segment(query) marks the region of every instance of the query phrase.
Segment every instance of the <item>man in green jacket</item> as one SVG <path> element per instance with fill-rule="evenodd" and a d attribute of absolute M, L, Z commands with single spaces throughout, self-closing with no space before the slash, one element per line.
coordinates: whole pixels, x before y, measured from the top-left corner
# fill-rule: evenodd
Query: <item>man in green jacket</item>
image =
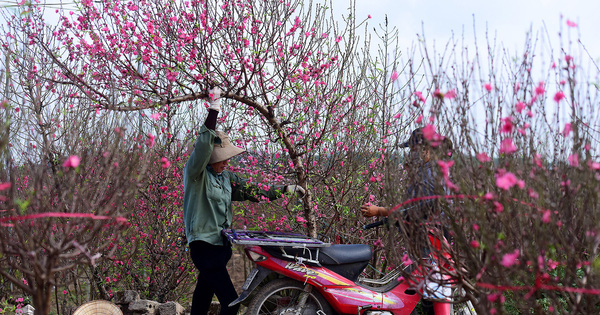
<path fill-rule="evenodd" d="M 221 305 L 221 314 L 236 314 L 239 307 L 228 307 L 228 305 L 238 297 L 229 275 L 226 266 L 232 254 L 231 245 L 221 236 L 221 231 L 230 227 L 233 217 L 231 202 L 248 200 L 258 202 L 263 197 L 272 200 L 279 198 L 285 192 L 297 192 L 300 196 L 304 196 L 304 189 L 297 185 L 271 185 L 268 190 L 262 189 L 227 170 L 229 159 L 244 152 L 244 149 L 232 145 L 227 135 L 220 131 L 215 131 L 218 114 L 220 110 L 220 91 L 218 87 L 208 91 L 211 99 L 205 124 L 201 127 L 193 150 L 184 168 L 184 203 L 183 208 L 187 239 L 190 250 L 190 255 L 199 273 L 197 285 L 193 295 L 191 315 L 204 315 L 208 313 L 213 295 L 217 296 Z"/>

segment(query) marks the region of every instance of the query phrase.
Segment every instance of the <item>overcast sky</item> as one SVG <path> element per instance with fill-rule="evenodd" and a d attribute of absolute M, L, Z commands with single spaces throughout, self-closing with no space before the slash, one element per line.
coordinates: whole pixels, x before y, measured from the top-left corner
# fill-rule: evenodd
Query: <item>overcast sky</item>
<path fill-rule="evenodd" d="M 600 0 L 430 0 L 356 0 L 358 20 L 371 14 L 370 26 L 376 26 L 384 21 L 386 14 L 391 25 L 398 27 L 403 46 L 409 47 L 416 39 L 416 33 L 422 34 L 424 30 L 427 41 L 441 45 L 446 43 L 453 33 L 460 38 L 464 27 L 466 39 L 472 43 L 474 19 L 479 42 L 483 41 L 486 29 L 512 51 L 522 51 L 526 33 L 531 28 L 536 35 L 545 25 L 554 48 L 560 45 L 558 34 L 561 23 L 565 34 L 568 30 L 573 38 L 580 38 L 592 56 L 596 59 L 600 58 L 600 38 L 597 33 L 600 29 Z M 335 13 L 345 12 L 350 0 L 333 0 L 333 8 Z M 566 26 L 567 19 L 577 24 L 576 28 Z"/>

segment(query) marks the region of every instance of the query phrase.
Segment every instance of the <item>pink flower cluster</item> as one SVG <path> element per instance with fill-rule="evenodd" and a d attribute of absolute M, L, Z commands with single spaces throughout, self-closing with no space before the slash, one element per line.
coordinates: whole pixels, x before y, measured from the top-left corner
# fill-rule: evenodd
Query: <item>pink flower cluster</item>
<path fill-rule="evenodd" d="M 62 165 L 66 168 L 76 168 L 79 166 L 80 162 L 80 160 L 78 156 L 72 155 L 65 160 Z"/>
<path fill-rule="evenodd" d="M 518 179 L 513 173 L 509 172 L 507 172 L 503 169 L 501 169 L 496 177 L 496 185 L 500 188 L 505 190 L 509 190 L 511 188 L 516 185 L 520 188 L 524 188 L 525 184 L 526 183 L 522 180 Z"/>

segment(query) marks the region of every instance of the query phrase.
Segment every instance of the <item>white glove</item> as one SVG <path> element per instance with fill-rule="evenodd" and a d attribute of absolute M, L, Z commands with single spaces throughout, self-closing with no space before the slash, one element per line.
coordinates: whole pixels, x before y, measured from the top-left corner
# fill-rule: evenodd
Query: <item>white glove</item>
<path fill-rule="evenodd" d="M 210 107 L 209 105 L 208 109 L 212 109 L 218 111 L 220 111 L 221 107 L 221 102 L 220 98 L 221 94 L 221 91 L 219 87 L 214 87 L 208 91 L 209 95 L 209 101 Z"/>
<path fill-rule="evenodd" d="M 305 194 L 305 192 L 304 188 L 298 185 L 287 185 L 285 188 L 285 192 L 289 194 L 291 193 L 292 194 L 297 193 L 299 198 L 303 198 Z"/>

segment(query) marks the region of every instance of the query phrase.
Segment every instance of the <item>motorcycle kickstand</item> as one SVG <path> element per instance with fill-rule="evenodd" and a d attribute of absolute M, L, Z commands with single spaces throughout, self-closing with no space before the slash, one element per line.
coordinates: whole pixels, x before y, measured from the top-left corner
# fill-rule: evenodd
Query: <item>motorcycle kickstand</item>
<path fill-rule="evenodd" d="M 300 298 L 298 304 L 298 309 L 296 313 L 300 315 L 301 315 L 304 308 L 309 295 L 311 292 L 313 287 L 312 285 L 307 283 L 304 288 L 303 293 L 301 293 Z"/>

